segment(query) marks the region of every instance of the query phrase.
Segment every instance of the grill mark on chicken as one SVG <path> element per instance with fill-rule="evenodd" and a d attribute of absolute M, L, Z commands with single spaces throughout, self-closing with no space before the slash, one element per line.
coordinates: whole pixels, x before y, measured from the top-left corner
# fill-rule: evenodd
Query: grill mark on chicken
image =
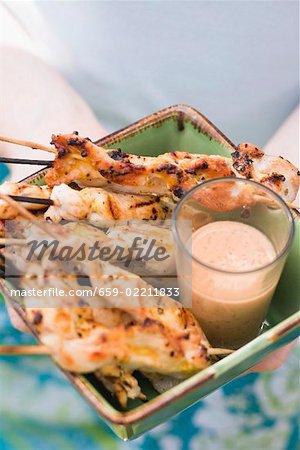
<path fill-rule="evenodd" d="M 67 155 L 69 152 L 69 150 L 64 148 L 58 148 L 58 152 L 57 154 L 60 159 Z"/>
<path fill-rule="evenodd" d="M 33 314 L 33 323 L 34 325 L 38 325 L 42 322 L 43 316 L 41 312 L 39 311 L 34 311 Z"/>
<path fill-rule="evenodd" d="M 148 201 L 137 203 L 133 205 L 130 205 L 130 209 L 136 208 L 140 208 L 146 206 L 152 205 L 153 204 L 158 203 L 160 202 L 160 198 L 156 199 L 157 198 L 154 198 Z"/>
<path fill-rule="evenodd" d="M 286 177 L 284 175 L 276 173 L 274 173 L 269 176 L 263 177 L 261 180 L 262 183 L 266 183 L 274 184 L 279 187 L 283 184 L 282 183 L 286 180 Z"/>
<path fill-rule="evenodd" d="M 156 208 L 153 207 L 152 210 L 152 214 L 150 218 L 150 220 L 157 220 L 158 216 L 158 212 L 157 212 Z"/>
<path fill-rule="evenodd" d="M 107 169 L 99 169 L 99 173 L 105 178 L 109 178 L 113 180 L 115 179 L 113 178 L 121 177 L 138 171 L 139 172 L 144 172 L 145 168 L 142 166 L 136 166 L 138 165 L 133 166 L 130 162 L 126 163 L 125 162 L 124 165 L 117 170 L 112 166 L 111 166 Z"/>
<path fill-rule="evenodd" d="M 186 196 L 187 191 L 178 186 L 177 186 L 172 189 L 172 194 L 173 192 L 174 196 L 180 199 L 184 197 L 185 194 Z"/>
<path fill-rule="evenodd" d="M 122 160 L 128 158 L 129 155 L 121 150 L 121 148 L 119 148 L 108 152 L 109 156 L 113 159 L 117 161 Z"/>
<path fill-rule="evenodd" d="M 67 142 L 68 145 L 73 146 L 80 146 L 84 145 L 84 140 L 81 140 L 77 137 L 74 137 L 70 138 Z"/>
<path fill-rule="evenodd" d="M 250 144 L 239 144 L 235 152 L 231 153 L 233 160 L 233 166 L 235 170 L 236 170 L 248 179 L 253 178 L 253 168 L 252 164 L 255 159 L 260 159 L 264 156 L 264 152 L 256 147 L 255 147 Z"/>
<path fill-rule="evenodd" d="M 110 195 L 108 195 L 107 200 L 108 207 L 114 220 L 118 220 L 120 216 L 120 211 L 117 205 L 113 200 Z"/>
<path fill-rule="evenodd" d="M 177 174 L 180 169 L 174 164 L 169 163 L 165 163 L 157 167 L 157 169 L 156 169 L 158 173 L 165 171 L 168 174 Z M 182 172 L 181 170 L 180 172 Z"/>
<path fill-rule="evenodd" d="M 209 168 L 209 165 L 207 161 L 202 161 L 204 162 L 195 163 L 194 167 L 189 168 L 186 172 L 189 174 L 196 175 L 198 172 L 199 171 L 205 170 Z"/>
<path fill-rule="evenodd" d="M 151 327 L 149 326 L 155 325 L 161 327 L 161 329 L 164 329 L 165 328 L 164 325 L 157 320 L 155 320 L 151 318 L 146 318 L 142 324 L 142 327 Z"/>

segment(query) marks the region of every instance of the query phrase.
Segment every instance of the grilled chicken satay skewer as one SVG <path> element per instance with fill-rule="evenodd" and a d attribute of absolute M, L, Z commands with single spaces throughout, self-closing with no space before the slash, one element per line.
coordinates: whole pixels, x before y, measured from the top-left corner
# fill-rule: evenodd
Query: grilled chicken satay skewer
<path fill-rule="evenodd" d="M 260 149 L 250 144 L 240 144 L 230 158 L 208 155 L 196 155 L 184 152 L 172 152 L 156 157 L 144 157 L 128 154 L 118 150 L 109 151 L 93 143 L 87 138 L 79 137 L 77 131 L 69 135 L 53 135 L 51 143 L 55 145 L 57 154 L 54 162 L 54 166 L 46 176 L 47 183 L 51 186 L 55 184 L 77 182 L 82 185 L 103 186 L 108 185 L 114 189 L 163 195 L 172 192 L 175 197 L 180 198 L 187 190 L 205 180 L 216 177 L 234 176 L 235 175 L 252 179 L 268 186 L 281 195 L 284 200 L 291 202 L 295 199 L 299 188 L 299 172 L 296 167 L 282 157 L 268 156 Z M 6 141 L 14 143 L 15 139 L 5 138 Z M 31 148 L 38 144 L 26 142 Z"/>
<path fill-rule="evenodd" d="M 142 354 L 138 357 L 136 363 L 132 362 L 133 367 L 138 367 L 144 352 L 149 367 L 147 343 L 147 339 L 165 342 L 167 351 L 176 359 L 175 352 L 169 345 L 169 340 L 176 344 L 176 350 L 181 354 L 176 338 L 167 340 L 161 336 L 155 337 L 157 328 L 162 329 L 155 324 L 152 310 L 147 309 L 149 314 L 145 314 L 145 310 L 139 314 L 134 308 L 134 317 L 124 310 L 119 309 L 83 308 L 70 307 L 71 303 L 68 308 L 26 308 L 28 317 L 34 322 L 38 329 L 44 330 L 46 334 L 42 332 L 40 336 L 42 341 L 47 341 L 47 347 L 56 361 L 63 365 L 68 361 L 67 366 L 82 372 L 89 372 L 93 370 L 90 363 L 86 364 L 90 356 L 90 350 L 95 357 L 105 346 L 101 363 L 96 361 L 97 370 L 96 375 L 104 384 L 110 390 L 116 395 L 122 406 L 126 406 L 127 398 L 138 398 L 145 399 L 136 380 L 130 372 L 134 369 L 130 369 L 122 361 L 128 359 L 125 355 L 131 346 L 130 342 L 132 338 L 140 343 Z M 61 340 L 64 347 L 76 345 L 76 340 L 79 339 L 78 344 L 86 345 L 90 340 L 89 332 L 96 328 L 104 344 L 90 342 L 86 351 L 79 353 L 73 362 L 74 354 L 70 361 L 63 347 L 56 348 L 56 339 Z M 178 310 L 175 315 L 175 325 L 181 322 L 182 331 L 176 330 L 180 342 L 185 346 L 190 328 L 193 324 L 188 325 L 189 321 L 183 316 L 183 312 Z M 55 328 L 48 331 L 50 313 L 55 311 L 55 317 L 71 320 L 71 329 L 75 332 L 74 336 L 66 335 L 64 324 L 60 321 L 55 324 L 56 320 L 51 324 Z M 32 287 L 32 283 L 39 283 L 38 287 L 44 286 L 45 281 L 42 277 L 32 280 L 27 277 L 20 283 L 24 289 Z M 27 270 L 21 261 L 20 254 L 11 253 L 9 248 L 5 256 L 11 258 L 21 270 Z M 196 335 L 193 345 L 197 345 L 197 354 L 205 348 L 205 342 L 199 344 L 198 339 L 204 337 Z M 67 288 L 76 288 L 74 279 L 71 285 L 68 281 Z M 204 357 L 200 368 L 209 365 Z M 165 325 L 172 312 L 171 310 L 166 313 Z M 56 357 L 54 353 L 62 351 L 62 359 Z M 115 354 L 111 355 L 110 346 L 115 347 Z M 183 369 L 188 370 L 189 363 L 183 363 Z M 163 314 L 161 305 L 157 317 Z M 153 357 L 156 365 L 155 355 L 159 352 L 157 348 Z M 76 359 L 81 362 L 75 366 L 73 365 Z M 175 302 L 171 306 L 181 306 Z M 53 281 L 47 277 L 47 283 Z M 96 345 L 93 352 L 91 345 Z M 177 312 L 180 317 L 176 320 Z M 64 361 L 64 352 L 67 361 Z M 151 323 L 151 317 L 153 321 L 153 327 Z M 61 282 L 59 288 L 63 287 Z M 125 346 L 129 346 L 126 351 Z M 76 301 L 73 297 L 72 302 Z M 135 357 L 130 353 L 131 357 Z"/>
<path fill-rule="evenodd" d="M 204 180 L 219 177 L 238 176 L 250 178 L 267 185 L 278 193 L 286 200 L 292 202 L 296 197 L 299 187 L 299 171 L 290 162 L 280 157 L 272 157 L 267 155 L 261 150 L 250 144 L 240 144 L 237 149 L 232 155 L 232 159 L 214 155 L 199 155 L 182 152 L 173 152 L 153 157 L 143 157 L 124 153 L 119 150 L 108 151 L 77 135 L 58 135 L 51 138 L 58 152 L 53 167 L 46 176 L 46 180 L 49 185 L 64 182 L 69 183 L 73 180 L 86 183 L 110 183 L 132 189 L 136 188 L 145 193 L 156 193 L 162 195 L 172 192 L 174 196 L 179 198 L 187 191 Z M 90 173 L 86 172 L 90 169 Z"/>
<path fill-rule="evenodd" d="M 125 408 L 129 399 L 140 399 L 143 401 L 148 400 L 142 392 L 137 380 L 131 372 L 126 370 L 119 365 L 113 365 L 113 364 L 103 370 L 100 369 L 95 371 L 95 375 L 104 385 L 108 391 L 115 395 L 121 406 Z M 0 354 L 9 355 L 51 355 L 49 348 L 43 345 L 33 345 L 27 346 L 0 346 Z M 104 312 L 105 318 L 109 315 L 110 311 L 106 309 Z M 27 332 L 23 325 L 21 331 Z M 14 317 L 10 319 L 15 321 Z"/>
<path fill-rule="evenodd" d="M 145 219 L 152 220 L 170 218 L 175 204 L 169 196 L 160 197 L 156 196 L 127 194 L 107 191 L 100 188 L 85 188 L 79 191 L 63 184 L 56 186 L 51 190 L 48 186 L 27 185 L 23 183 L 6 182 L 0 185 L 0 192 L 9 195 L 21 195 L 24 202 L 27 196 L 31 196 L 30 203 L 22 203 L 26 208 L 36 210 L 45 209 L 47 205 L 34 203 L 34 198 L 43 203 L 52 203 L 45 213 L 43 217 L 57 223 L 63 219 L 68 220 L 108 221 L 113 220 L 141 220 Z M 239 206 L 252 206 L 254 200 L 262 203 L 266 201 L 263 197 L 253 195 L 252 187 L 246 186 L 244 190 L 240 189 L 237 197 L 233 184 L 227 183 L 210 193 L 209 198 L 205 198 L 205 190 L 200 194 L 198 201 L 204 206 L 208 203 L 208 207 L 217 211 L 234 209 Z M 15 219 L 19 214 L 17 209 L 0 200 L 0 219 Z M 294 204 L 287 203 L 289 207 L 296 208 Z M 198 213 L 195 208 L 193 216 Z"/>
<path fill-rule="evenodd" d="M 39 147 L 47 151 L 56 152 L 56 156 L 53 167 L 46 176 L 46 181 L 49 186 L 64 183 L 69 184 L 73 181 L 78 181 L 81 185 L 102 186 L 110 185 L 115 188 L 122 187 L 134 192 L 163 195 L 173 192 L 175 196 L 180 198 L 183 194 L 197 183 L 194 179 L 198 180 L 220 176 L 229 176 L 234 174 L 230 163 L 230 159 L 219 156 L 195 155 L 184 152 L 174 152 L 156 157 L 142 157 L 135 155 L 130 155 L 117 150 L 109 151 L 92 143 L 89 139 L 79 137 L 77 131 L 70 135 L 53 135 L 51 143 L 56 147 L 50 149 L 44 146 Z M 38 149 L 38 144 L 1 137 L 0 139 L 13 143 L 20 143 Z"/>
<path fill-rule="evenodd" d="M 152 307 L 148 307 L 142 298 L 134 301 L 126 299 L 127 305 L 122 300 L 115 305 L 111 297 L 106 297 L 107 305 L 112 307 L 115 314 L 121 319 L 111 328 L 106 326 L 107 315 L 110 310 L 94 307 L 77 308 L 74 302 L 74 307 L 42 308 L 26 308 L 29 320 L 33 321 L 40 335 L 41 342 L 48 347 L 55 360 L 65 369 L 83 373 L 100 370 L 107 376 L 109 367 L 116 364 L 121 366 L 129 372 L 138 369 L 148 372 L 152 372 L 172 375 L 184 378 L 210 365 L 207 350 L 209 346 L 196 320 L 190 311 L 185 309 L 178 303 L 166 297 L 151 298 Z M 110 272 L 109 286 L 113 287 L 119 277 L 123 277 L 122 282 L 124 287 L 124 277 L 130 277 L 130 283 L 133 279 L 132 275 L 117 268 L 108 268 L 109 264 L 101 264 L 101 269 Z M 38 278 L 28 278 L 28 268 L 26 277 L 20 283 L 21 287 L 27 289 L 31 287 L 44 285 L 45 281 L 40 272 Z M 9 248 L 5 255 L 10 259 L 20 267 L 20 255 L 8 252 L 13 250 Z M 46 277 L 49 258 L 41 263 Z M 108 286 L 105 274 L 98 282 L 104 286 Z M 136 287 L 143 282 L 139 277 L 134 277 Z M 25 299 L 25 306 L 32 303 L 32 299 Z M 72 285 L 69 279 L 67 286 L 71 285 L 76 288 L 73 280 Z M 47 284 L 51 283 L 51 279 L 47 278 Z M 60 289 L 64 282 L 60 281 Z"/>
<path fill-rule="evenodd" d="M 28 318 L 33 321 L 37 315 L 43 318 L 37 327 L 41 340 L 49 349 L 53 357 L 64 369 L 76 372 L 86 373 L 100 369 L 105 373 L 108 366 L 118 363 L 128 371 L 143 370 L 143 372 L 158 373 L 175 376 L 179 378 L 185 378 L 210 365 L 207 350 L 209 346 L 200 328 L 197 324 L 192 314 L 185 310 L 185 318 L 182 322 L 180 328 L 173 328 L 150 319 L 146 320 L 141 324 L 135 322 L 122 324 L 110 329 L 97 322 L 97 311 L 94 307 L 89 309 L 91 315 L 89 322 L 85 322 L 82 329 L 74 329 L 74 323 L 78 323 L 80 317 L 84 312 L 81 307 L 74 311 L 74 308 L 36 308 L 28 311 Z M 170 313 L 175 317 L 183 312 L 180 305 L 174 303 L 174 308 Z M 60 325 L 64 321 L 65 329 L 71 330 L 66 334 Z M 78 331 L 82 336 L 78 336 Z"/>
<path fill-rule="evenodd" d="M 139 369 L 145 372 L 155 372 L 184 378 L 210 365 L 208 348 L 210 347 L 198 323 L 192 313 L 177 302 L 168 297 L 149 294 L 147 298 L 141 297 L 128 298 L 124 292 L 124 283 L 129 283 L 130 287 L 140 290 L 149 288 L 148 284 L 138 276 L 103 261 L 97 260 L 89 263 L 76 261 L 76 268 L 81 267 L 82 272 L 88 275 L 93 286 L 100 288 L 119 288 L 119 297 L 113 297 L 105 290 L 99 301 L 116 310 L 130 316 L 129 324 L 125 321 L 109 330 L 97 321 L 96 314 L 102 311 L 93 300 L 94 308 L 79 308 L 78 312 L 72 308 L 31 308 L 33 315 L 38 313 L 42 320 L 38 321 L 31 316 L 40 331 L 42 343 L 49 347 L 55 359 L 66 369 L 81 372 L 87 372 L 99 369 L 103 370 L 113 363 L 117 363 L 129 371 Z M 39 263 L 39 276 L 36 278 L 36 269 L 31 261 L 22 262 L 22 251 L 18 256 L 10 246 L 5 252 L 6 257 L 10 258 L 17 268 L 23 268 L 26 263 L 26 277 L 21 282 L 24 288 L 32 287 L 32 283 L 38 286 L 44 286 L 43 270 L 49 284 L 51 280 L 48 275 L 53 269 L 65 271 L 65 264 L 52 261 L 45 255 Z M 84 329 L 78 333 L 72 324 L 77 323 L 84 311 L 92 316 L 88 322 L 83 321 Z M 73 287 L 76 279 L 67 278 L 59 281 Z M 64 245 L 70 245 L 74 237 L 64 238 Z M 59 318 L 60 314 L 64 319 L 63 324 Z M 25 305 L 31 304 L 29 298 L 29 302 L 25 300 Z M 32 269 L 34 277 L 29 277 Z M 99 342 L 101 342 L 101 351 L 99 351 Z M 69 330 L 65 336 L 64 330 Z"/>
<path fill-rule="evenodd" d="M 171 216 L 173 201 L 167 203 L 157 196 L 148 196 L 124 194 L 120 193 L 108 192 L 102 189 L 88 188 L 78 191 L 64 184 L 58 186 L 54 186 L 53 190 L 47 186 L 30 185 L 22 183 L 5 182 L 0 187 L 0 193 L 11 196 L 18 196 L 23 197 L 23 205 L 26 209 L 39 210 L 47 208 L 43 201 L 52 203 L 52 207 L 47 210 L 44 217 L 56 222 L 63 219 L 70 220 L 82 219 L 91 220 L 152 219 L 164 219 Z M 0 200 L 0 219 L 14 219 L 19 215 L 18 210 L 11 206 L 6 201 Z M 33 197 L 40 201 L 44 203 L 34 203 Z M 26 203 L 26 197 L 30 197 L 30 203 Z"/>
<path fill-rule="evenodd" d="M 134 322 L 132 326 L 122 325 L 109 331 L 103 329 L 103 324 L 98 330 L 100 334 L 96 340 L 91 342 L 94 360 L 88 352 L 80 358 L 72 361 L 72 350 L 68 349 L 68 336 L 64 340 L 67 353 L 71 350 L 71 354 L 67 356 L 61 355 L 60 363 L 64 366 L 69 365 L 69 370 L 84 371 L 96 370 L 111 363 L 116 358 L 127 370 L 133 370 L 141 364 L 144 371 L 151 371 L 162 373 L 176 374 L 180 376 L 186 376 L 208 365 L 206 350 L 209 346 L 194 316 L 177 302 L 167 297 L 150 296 L 147 300 L 142 297 L 129 299 L 122 292 L 116 300 L 109 296 L 102 297 L 110 306 L 129 314 Z M 124 287 L 124 281 L 128 280 L 140 290 L 150 286 L 138 276 L 104 262 L 97 260 L 89 264 L 81 263 L 81 269 L 88 274 L 93 285 L 102 287 L 111 286 Z M 18 267 L 23 271 L 26 264 L 26 277 L 22 282 L 23 287 L 28 287 L 34 283 L 40 283 L 44 285 L 45 281 L 42 276 L 36 277 L 36 271 L 34 267 L 34 279 L 30 278 L 30 268 L 33 263 L 26 258 L 22 262 L 22 252 L 17 253 L 10 247 L 4 251 L 6 256 Z M 47 318 L 56 317 L 56 313 L 61 308 L 42 308 L 41 314 L 46 314 L 45 320 L 40 321 L 41 329 L 48 324 L 55 327 L 61 327 L 56 320 L 48 322 Z M 40 271 L 40 276 L 44 269 L 48 284 L 51 280 L 47 275 L 53 264 L 59 265 L 45 255 L 39 263 Z M 101 355 L 96 356 L 94 345 L 99 345 L 99 339 L 103 332 L 110 339 L 105 349 L 105 337 L 101 349 Z M 151 344 L 140 338 L 145 331 L 146 336 L 158 335 Z M 131 354 L 132 361 L 127 362 L 129 346 L 133 346 L 141 351 Z M 52 346 L 52 338 L 56 340 L 55 335 L 48 341 L 49 331 L 47 328 L 44 344 Z M 73 236 L 69 236 L 69 240 L 65 236 L 62 244 L 67 245 L 75 240 Z M 153 351 L 153 360 L 147 358 L 149 345 Z M 79 341 L 79 347 L 88 343 L 89 342 Z M 176 353 L 175 364 L 171 362 Z M 155 346 L 160 342 L 163 348 Z M 66 267 L 62 262 L 62 272 Z M 24 210 L 25 217 L 29 212 Z M 117 341 L 122 348 L 118 349 Z M 70 312 L 74 308 L 66 308 Z M 167 362 L 163 359 L 168 355 Z M 174 353 L 171 351 L 175 344 Z M 76 260 L 76 267 L 80 263 Z M 63 347 L 58 346 L 55 351 Z M 68 314 L 69 320 L 73 317 Z M 90 329 L 93 334 L 94 327 Z M 159 357 L 159 351 L 163 352 Z M 115 351 L 111 349 L 116 346 Z M 76 338 L 81 337 L 76 334 Z M 128 341 L 127 345 L 124 339 Z M 55 312 L 54 316 L 51 312 Z"/>
<path fill-rule="evenodd" d="M 118 149 L 109 151 L 92 143 L 90 140 L 82 138 L 77 135 L 53 135 L 51 141 L 56 148 L 57 152 L 53 167 L 46 175 L 46 182 L 51 186 L 63 181 L 68 184 L 72 181 L 76 181 L 81 185 L 96 185 L 103 186 L 108 185 L 113 189 L 128 190 L 160 195 L 172 194 L 179 199 L 185 193 L 202 180 L 222 176 L 230 176 L 234 175 L 229 158 L 219 156 L 195 155 L 185 152 L 171 152 L 154 157 L 134 155 L 125 153 Z"/>

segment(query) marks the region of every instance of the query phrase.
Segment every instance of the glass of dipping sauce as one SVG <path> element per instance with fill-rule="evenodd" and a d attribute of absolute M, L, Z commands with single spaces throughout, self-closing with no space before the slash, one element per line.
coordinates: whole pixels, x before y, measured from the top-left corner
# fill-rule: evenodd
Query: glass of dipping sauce
<path fill-rule="evenodd" d="M 173 234 L 177 245 L 176 260 L 181 303 L 192 308 L 212 346 L 236 349 L 250 341 L 259 334 L 266 317 L 267 311 L 280 276 L 294 236 L 294 222 L 289 209 L 282 199 L 270 189 L 250 180 L 235 178 L 218 178 L 205 182 L 191 190 L 176 207 L 174 214 Z"/>

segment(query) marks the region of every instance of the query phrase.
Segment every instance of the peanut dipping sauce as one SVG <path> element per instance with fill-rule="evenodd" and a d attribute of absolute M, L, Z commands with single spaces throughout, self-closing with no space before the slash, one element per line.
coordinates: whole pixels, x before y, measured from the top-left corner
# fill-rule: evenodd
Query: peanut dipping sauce
<path fill-rule="evenodd" d="M 217 221 L 198 228 L 193 234 L 191 240 L 191 250 L 194 258 L 192 262 L 192 278 L 190 283 L 185 280 L 179 280 L 181 290 L 192 289 L 192 308 L 211 344 L 219 347 L 238 348 L 257 336 L 265 319 L 268 308 L 280 275 L 280 270 L 272 270 L 264 268 L 276 259 L 276 251 L 267 236 L 257 229 L 244 223 L 229 221 Z"/>
<path fill-rule="evenodd" d="M 192 240 L 192 253 L 195 258 L 207 265 L 219 270 L 223 270 L 229 272 L 243 272 L 255 270 L 272 262 L 276 257 L 276 253 L 272 243 L 261 231 L 249 225 L 243 223 L 230 221 L 218 221 L 203 226 L 193 233 Z"/>

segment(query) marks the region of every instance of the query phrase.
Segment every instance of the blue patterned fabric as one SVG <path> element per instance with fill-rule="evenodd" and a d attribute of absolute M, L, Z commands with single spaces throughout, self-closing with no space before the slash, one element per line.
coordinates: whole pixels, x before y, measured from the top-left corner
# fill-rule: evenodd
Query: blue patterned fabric
<path fill-rule="evenodd" d="M 0 182 L 3 182 L 8 176 L 9 175 L 10 171 L 7 165 L 3 163 L 0 163 Z"/>
<path fill-rule="evenodd" d="M 283 367 L 273 373 L 251 374 L 229 384 L 210 395 L 202 401 L 167 422 L 162 424 L 134 441 L 124 443 L 116 437 L 74 389 L 46 356 L 8 357 L 0 357 L 0 450 L 114 450 L 201 450 L 293 450 L 297 449 L 299 405 L 298 356 L 296 349 Z M 0 343 L 13 344 L 28 344 L 34 341 L 32 337 L 14 330 L 10 324 L 2 301 L 0 311 Z"/>

